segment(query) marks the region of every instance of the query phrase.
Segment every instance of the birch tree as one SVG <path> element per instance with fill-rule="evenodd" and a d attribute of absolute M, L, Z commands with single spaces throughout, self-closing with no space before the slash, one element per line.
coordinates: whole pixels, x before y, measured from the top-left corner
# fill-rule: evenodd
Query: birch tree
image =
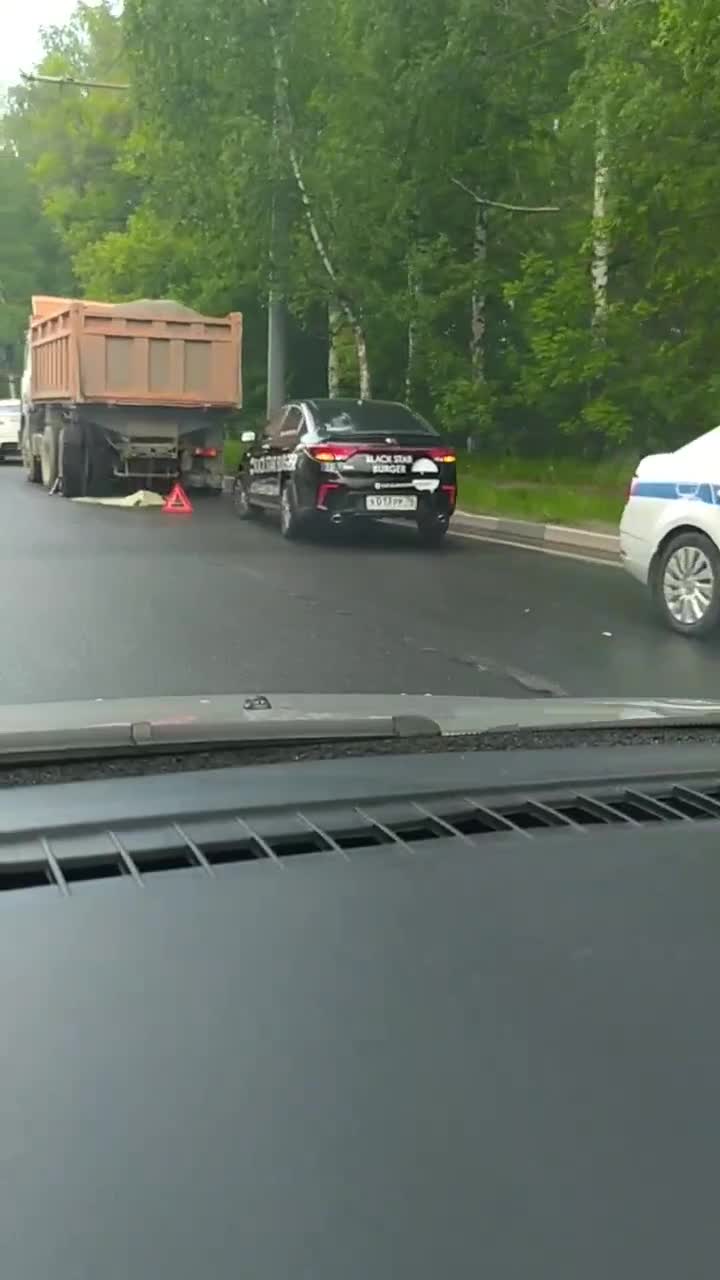
<path fill-rule="evenodd" d="M 592 222 L 592 250 L 591 273 L 593 296 L 593 324 L 598 340 L 604 340 L 607 320 L 610 247 L 608 224 L 608 199 L 610 148 L 609 125 L 609 113 L 607 97 L 602 95 L 598 104 L 595 145 Z M 598 18 L 597 25 L 598 38 L 601 42 L 605 33 L 605 21 L 613 6 L 613 0 L 595 0 Z"/>
<path fill-rule="evenodd" d="M 30 203 L 75 274 L 72 286 L 108 298 L 171 295 L 209 312 L 244 310 L 246 387 L 258 412 L 264 400 L 266 320 L 273 198 L 281 182 L 288 216 L 282 283 L 292 317 L 289 369 L 293 395 L 319 395 L 324 389 L 407 400 L 447 430 L 482 437 L 488 449 L 584 451 L 662 448 L 718 420 L 720 392 L 716 341 L 720 267 L 713 251 L 720 203 L 720 37 L 714 0 L 548 0 L 540 20 L 534 0 L 274 0 L 157 0 L 126 0 L 122 23 L 109 4 L 86 7 L 48 37 L 43 69 L 129 82 L 125 97 L 94 96 L 75 87 L 20 86 L 2 125 Z M 12 208 L 0 251 L 0 335 L 22 283 L 27 245 L 16 246 Z M 278 156 L 272 147 L 277 67 L 285 87 Z M 33 287 L 43 289 L 56 279 L 47 257 L 33 255 Z M 29 240 L 38 228 L 28 212 Z"/>
<path fill-rule="evenodd" d="M 494 208 L 513 214 L 540 214 L 555 213 L 559 211 L 557 205 L 518 205 L 490 199 L 470 189 L 461 181 L 455 178 L 453 183 L 473 200 L 475 207 L 473 242 L 473 255 L 475 274 L 471 298 L 470 348 L 473 377 L 478 384 L 483 384 L 485 376 L 486 300 L 484 282 L 487 266 L 488 232 L 488 212 Z"/>

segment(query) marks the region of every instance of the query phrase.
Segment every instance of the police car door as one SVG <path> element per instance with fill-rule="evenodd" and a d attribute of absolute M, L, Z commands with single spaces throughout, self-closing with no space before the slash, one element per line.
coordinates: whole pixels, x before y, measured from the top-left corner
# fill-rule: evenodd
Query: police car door
<path fill-rule="evenodd" d="M 279 482 L 281 463 L 280 434 L 287 411 L 285 407 L 265 425 L 258 445 L 253 448 L 249 460 L 249 497 L 252 502 L 261 506 L 275 506 L 279 504 Z"/>

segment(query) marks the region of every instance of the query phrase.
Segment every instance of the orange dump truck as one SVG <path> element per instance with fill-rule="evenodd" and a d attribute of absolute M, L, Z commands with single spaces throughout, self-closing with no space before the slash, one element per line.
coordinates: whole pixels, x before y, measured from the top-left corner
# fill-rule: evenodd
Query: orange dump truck
<path fill-rule="evenodd" d="M 28 480 L 53 488 L 59 480 L 66 496 L 106 496 L 120 480 L 132 488 L 167 488 L 178 478 L 186 488 L 222 492 L 223 426 L 229 412 L 241 406 L 241 362 L 242 318 L 238 313 L 211 319 L 172 301 L 143 301 L 115 304 L 35 296 L 28 334 L 22 388 L 21 451 Z"/>

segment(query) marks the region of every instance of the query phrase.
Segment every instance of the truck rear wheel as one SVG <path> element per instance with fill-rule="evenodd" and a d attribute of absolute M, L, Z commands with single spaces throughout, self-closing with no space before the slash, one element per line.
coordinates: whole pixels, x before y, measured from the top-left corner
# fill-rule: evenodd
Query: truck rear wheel
<path fill-rule="evenodd" d="M 42 478 L 40 459 L 35 456 L 32 449 L 32 440 L 29 426 L 22 431 L 21 442 L 21 449 L 23 465 L 26 479 L 29 483 L 41 484 Z"/>
<path fill-rule="evenodd" d="M 68 498 L 85 496 L 87 489 L 89 460 L 86 440 L 80 426 L 75 423 L 68 423 L 65 428 L 62 437 L 62 462 L 63 494 Z"/>
<path fill-rule="evenodd" d="M 103 438 L 98 438 L 82 424 L 70 423 L 65 428 L 62 439 L 62 456 L 63 494 L 69 498 L 89 496 L 103 497 L 111 495 L 113 483 L 112 453 Z"/>
<path fill-rule="evenodd" d="M 87 433 L 85 442 L 88 454 L 86 492 L 88 496 L 99 497 L 106 497 L 112 495 L 114 482 L 113 467 L 113 451 L 102 436 Z"/>
<path fill-rule="evenodd" d="M 49 490 L 54 486 L 58 476 L 58 437 L 52 426 L 46 426 L 43 435 L 41 443 L 40 458 L 41 481 L 45 488 Z"/>

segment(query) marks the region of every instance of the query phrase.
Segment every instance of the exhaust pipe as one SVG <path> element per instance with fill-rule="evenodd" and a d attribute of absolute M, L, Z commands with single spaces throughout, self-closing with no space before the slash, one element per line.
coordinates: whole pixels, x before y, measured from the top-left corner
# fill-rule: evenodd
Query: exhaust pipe
<path fill-rule="evenodd" d="M 336 512 L 331 515 L 331 523 L 334 525 L 339 525 L 343 523 L 343 517 L 341 513 Z"/>

